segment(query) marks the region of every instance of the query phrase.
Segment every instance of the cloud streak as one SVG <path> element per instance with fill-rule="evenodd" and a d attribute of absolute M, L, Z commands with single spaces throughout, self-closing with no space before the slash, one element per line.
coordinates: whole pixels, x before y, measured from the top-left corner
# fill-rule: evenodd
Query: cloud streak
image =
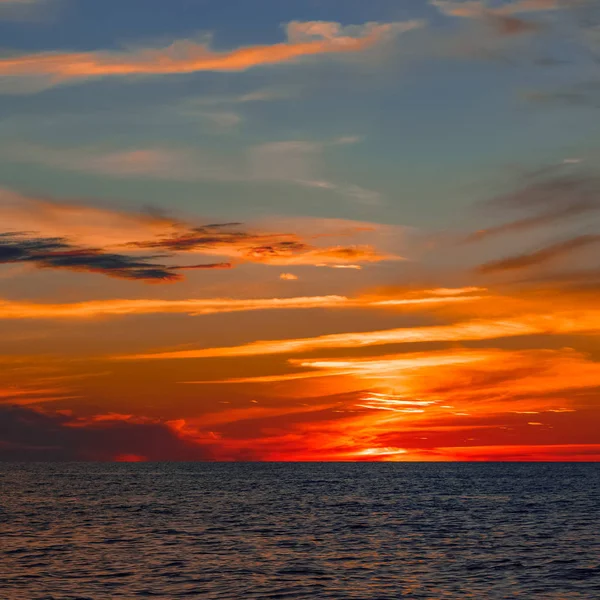
<path fill-rule="evenodd" d="M 545 264 L 567 256 L 577 251 L 600 243 L 600 235 L 583 235 L 548 246 L 535 251 L 488 262 L 478 267 L 477 271 L 481 274 L 485 275 L 530 268 Z"/>
<path fill-rule="evenodd" d="M 376 204 L 380 199 L 380 193 L 355 184 L 331 181 L 321 175 L 324 150 L 355 143 L 360 140 L 353 135 L 325 141 L 292 140 L 262 143 L 239 149 L 234 155 L 216 157 L 213 150 L 194 147 L 171 147 L 165 146 L 133 147 L 118 149 L 91 147 L 69 148 L 51 148 L 34 144 L 14 143 L 1 154 L 10 162 L 39 164 L 51 168 L 119 179 L 143 179 L 192 182 L 199 181 L 234 182 L 251 184 L 284 183 L 309 189 L 322 190 L 365 204 Z M 236 116 L 229 113 L 212 113 L 212 118 L 219 122 L 221 127 L 234 123 Z"/>
<path fill-rule="evenodd" d="M 272 354 L 285 354 L 306 352 L 327 348 L 357 348 L 393 344 L 472 341 L 542 334 L 558 335 L 568 333 L 597 333 L 600 329 L 600 311 L 592 309 L 576 311 L 566 311 L 544 314 L 528 314 L 500 320 L 486 319 L 474 320 L 447 325 L 403 328 L 375 331 L 336 334 L 307 338 L 259 341 L 237 346 L 139 354 L 116 357 L 120 359 L 139 360 L 185 359 L 219 357 L 258 356 Z"/>
<path fill-rule="evenodd" d="M 518 14 L 550 11 L 560 9 L 565 7 L 565 2 L 560 0 L 519 0 L 512 2 L 508 2 L 495 7 L 490 7 L 487 3 L 482 0 L 432 0 L 430 3 L 444 14 L 450 16 L 462 18 L 480 18 L 490 14 L 497 15 L 510 16 Z"/>
<path fill-rule="evenodd" d="M 100 77 L 122 77 L 195 73 L 204 71 L 217 72 L 238 72 L 261 66 L 289 63 L 308 56 L 346 54 L 364 51 L 401 33 L 418 27 L 422 24 L 416 20 L 402 23 L 368 23 L 356 26 L 343 26 L 339 23 L 318 21 L 308 22 L 292 21 L 286 27 L 287 41 L 270 45 L 255 45 L 222 52 L 212 50 L 208 45 L 188 40 L 179 40 L 164 48 L 148 48 L 126 52 L 47 52 L 14 56 L 0 59 L 0 76 L 17 77 L 43 77 L 48 79 L 49 84 Z"/>
<path fill-rule="evenodd" d="M 490 6 L 485 0 L 431 0 L 430 4 L 437 8 L 444 16 L 479 21 L 487 25 L 499 36 L 512 36 L 534 32 L 540 30 L 540 24 L 517 16 L 523 14 L 529 15 L 537 13 L 559 10 L 567 7 L 569 1 L 553 0 L 518 0 L 494 6 Z"/>
<path fill-rule="evenodd" d="M 269 310 L 291 310 L 329 308 L 368 309 L 418 309 L 440 305 L 479 301 L 483 296 L 471 294 L 469 288 L 460 296 L 460 290 L 449 290 L 450 294 L 445 296 L 430 296 L 380 299 L 375 297 L 353 298 L 332 295 L 327 296 L 280 298 L 244 299 L 218 298 L 173 300 L 143 299 L 101 300 L 76 303 L 52 304 L 35 303 L 19 301 L 0 300 L 0 319 L 61 319 L 74 320 L 101 317 L 152 314 L 186 314 L 194 316 L 235 312 L 245 312 Z"/>

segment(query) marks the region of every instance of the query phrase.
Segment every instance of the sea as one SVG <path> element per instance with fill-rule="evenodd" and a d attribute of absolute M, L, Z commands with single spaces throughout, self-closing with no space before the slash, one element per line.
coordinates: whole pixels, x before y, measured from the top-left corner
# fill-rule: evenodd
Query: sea
<path fill-rule="evenodd" d="M 258 599 L 350 599 L 373 600 L 408 599 L 547 600 L 600 599 L 600 463 L 379 463 L 0 463 L 0 600 L 90 600 L 147 598 Z"/>

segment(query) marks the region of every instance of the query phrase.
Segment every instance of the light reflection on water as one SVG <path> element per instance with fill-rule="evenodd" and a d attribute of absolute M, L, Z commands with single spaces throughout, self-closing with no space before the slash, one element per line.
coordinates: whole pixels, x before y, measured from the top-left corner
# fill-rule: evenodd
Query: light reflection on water
<path fill-rule="evenodd" d="M 600 466 L 596 464 L 410 464 L 406 463 L 306 464 L 62 464 L 0 465 L 0 511 L 2 538 L 0 553 L 0 599 L 5 600 L 135 598 L 139 597 L 228 599 L 285 598 L 380 599 L 403 598 L 551 599 L 600 598 Z"/>

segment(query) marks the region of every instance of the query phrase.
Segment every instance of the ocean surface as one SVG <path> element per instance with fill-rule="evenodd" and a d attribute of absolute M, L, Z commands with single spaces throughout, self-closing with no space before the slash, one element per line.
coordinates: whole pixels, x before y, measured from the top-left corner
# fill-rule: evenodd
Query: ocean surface
<path fill-rule="evenodd" d="M 600 464 L 420 463 L 304 464 L 235 463 L 39 464 L 0 464 L 0 596 L 1 600 L 150 598 L 257 599 L 478 599 L 600 599 Z"/>

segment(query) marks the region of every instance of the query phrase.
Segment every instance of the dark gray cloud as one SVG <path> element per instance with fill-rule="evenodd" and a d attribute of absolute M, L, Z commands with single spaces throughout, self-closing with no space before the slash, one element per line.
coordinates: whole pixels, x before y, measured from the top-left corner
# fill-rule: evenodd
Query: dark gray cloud
<path fill-rule="evenodd" d="M 545 166 L 527 175 L 519 188 L 481 203 L 486 210 L 501 214 L 516 213 L 518 218 L 507 220 L 470 234 L 462 240 L 467 243 L 478 243 L 507 235 L 519 234 L 521 238 L 513 238 L 522 248 L 511 255 L 485 262 L 477 267 L 477 272 L 485 275 L 536 268 L 543 265 L 559 266 L 570 270 L 587 270 L 590 256 L 581 255 L 582 250 L 600 243 L 597 216 L 600 212 L 600 177 L 582 166 L 579 159 L 574 158 L 557 165 Z M 524 241 L 531 248 L 531 238 L 536 240 L 537 247 L 530 249 L 523 248 Z M 540 233 L 553 236 L 548 242 L 540 240 Z M 563 261 L 571 255 L 573 260 Z"/>
<path fill-rule="evenodd" d="M 486 229 L 475 232 L 466 237 L 466 242 L 474 242 L 481 241 L 488 238 L 505 234 L 525 232 L 536 228 L 550 226 L 559 223 L 564 223 L 566 219 L 577 216 L 600 209 L 600 204 L 591 202 L 575 202 L 571 205 L 515 220 L 492 226 Z"/>
<path fill-rule="evenodd" d="M 273 257 L 304 252 L 309 250 L 310 246 L 300 240 L 293 234 L 257 234 L 230 229 L 242 225 L 239 223 L 223 223 L 191 228 L 185 232 L 170 236 L 144 242 L 137 242 L 129 245 L 136 248 L 151 249 L 160 249 L 175 252 L 191 251 L 201 249 L 214 249 L 224 245 L 240 250 L 241 254 L 250 257 Z"/>
<path fill-rule="evenodd" d="M 0 264 L 21 263 L 32 264 L 39 268 L 62 269 L 103 274 L 115 278 L 153 282 L 170 282 L 183 279 L 177 271 L 183 269 L 209 269 L 230 267 L 229 263 L 216 263 L 182 266 L 168 266 L 155 261 L 163 256 L 138 257 L 108 252 L 99 249 L 77 247 L 64 238 L 51 238 L 37 237 L 23 233 L 0 233 Z"/>
<path fill-rule="evenodd" d="M 599 200 L 598 196 L 600 191 L 600 178 L 596 175 L 586 171 L 578 165 L 577 159 L 572 159 L 573 163 L 568 159 L 562 164 L 545 166 L 531 173 L 525 179 L 524 185 L 515 191 L 504 195 L 495 197 L 487 201 L 487 206 L 494 209 L 511 209 L 523 210 L 532 209 L 563 208 L 574 205 L 587 204 L 597 206 Z"/>
<path fill-rule="evenodd" d="M 525 253 L 500 259 L 486 263 L 478 267 L 478 272 L 482 274 L 489 274 L 528 268 L 534 267 L 563 257 L 581 249 L 600 243 L 600 235 L 584 235 L 556 243 L 529 253 Z"/>
<path fill-rule="evenodd" d="M 491 199 L 482 204 L 485 209 L 503 213 L 510 212 L 520 212 L 526 215 L 512 220 L 493 225 L 468 235 L 464 241 L 468 243 L 479 242 L 492 237 L 515 233 L 523 233 L 543 227 L 556 226 L 563 227 L 577 218 L 600 210 L 600 177 L 584 172 L 564 172 L 575 165 L 564 164 L 545 167 L 527 177 L 524 185 L 512 192 Z"/>
<path fill-rule="evenodd" d="M 138 421 L 118 419 L 106 419 L 84 422 L 72 416 L 56 413 L 47 413 L 22 407 L 0 406 L 0 460 L 9 461 L 107 461 L 127 459 L 137 457 L 141 460 L 158 461 L 193 461 L 212 460 L 212 451 L 210 446 L 196 443 L 179 436 L 176 431 L 166 423 L 158 421 Z"/>

